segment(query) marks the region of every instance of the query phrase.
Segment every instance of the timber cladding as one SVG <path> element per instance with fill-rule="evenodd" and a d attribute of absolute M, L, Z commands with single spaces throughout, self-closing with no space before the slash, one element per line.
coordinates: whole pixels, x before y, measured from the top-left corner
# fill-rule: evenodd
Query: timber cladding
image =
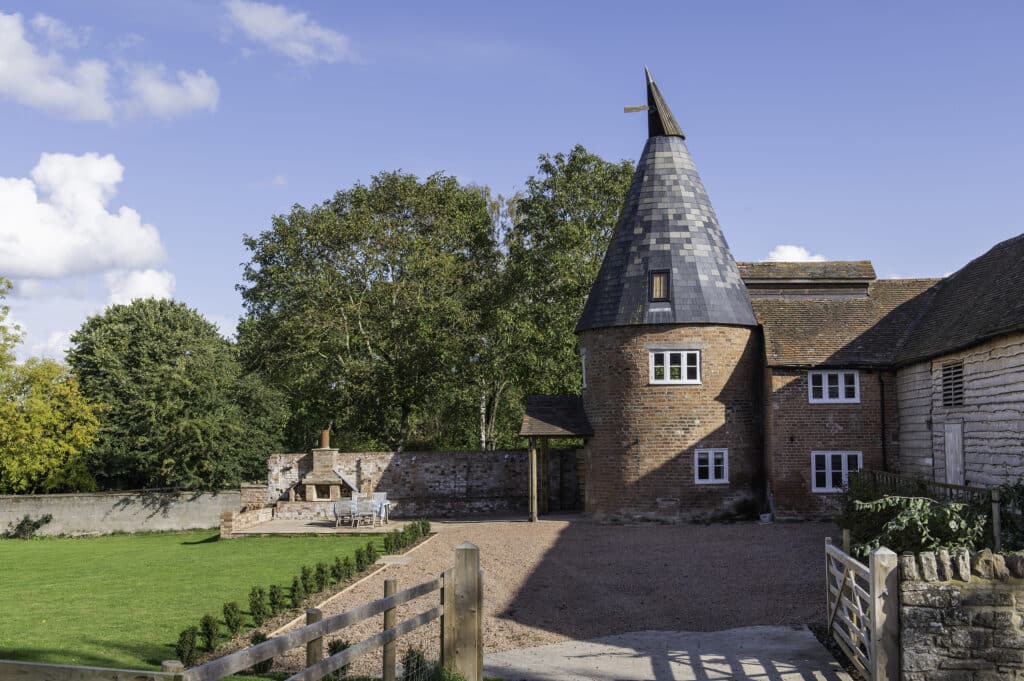
<path fill-rule="evenodd" d="M 898 456 L 899 430 L 896 401 L 896 377 L 891 371 L 859 370 L 860 403 L 808 403 L 808 370 L 771 368 L 766 371 L 767 393 L 765 439 L 770 491 L 774 496 L 776 515 L 783 518 L 832 514 L 841 502 L 840 494 L 813 492 L 811 452 L 816 451 L 862 452 L 862 466 L 867 469 L 883 470 L 883 460 L 895 461 Z"/>
<path fill-rule="evenodd" d="M 581 332 L 580 345 L 585 349 L 589 369 L 583 394 L 587 415 L 595 433 L 585 444 L 586 463 L 585 510 L 592 513 L 675 519 L 717 509 L 727 509 L 737 501 L 754 497 L 763 486 L 760 409 L 762 360 L 759 330 L 745 327 L 703 325 L 621 326 Z M 695 349 L 701 351 L 701 384 L 650 385 L 649 354 L 652 349 Z M 694 448 L 728 448 L 728 484 L 695 484 Z"/>
<path fill-rule="evenodd" d="M 900 473 L 920 476 L 946 482 L 945 424 L 962 424 L 962 448 L 965 485 L 997 485 L 1024 477 L 1024 346 L 1024 334 L 1019 332 L 998 337 L 964 351 L 950 353 L 900 368 L 898 372 L 901 452 L 899 467 Z M 962 362 L 962 404 L 949 404 L 943 392 L 943 369 L 952 362 Z"/>

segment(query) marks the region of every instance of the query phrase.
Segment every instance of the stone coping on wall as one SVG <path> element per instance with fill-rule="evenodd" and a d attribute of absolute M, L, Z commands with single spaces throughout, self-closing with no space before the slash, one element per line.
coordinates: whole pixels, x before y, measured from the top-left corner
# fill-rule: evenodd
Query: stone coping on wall
<path fill-rule="evenodd" d="M 965 547 L 955 549 L 940 549 L 934 552 L 904 553 L 898 558 L 901 582 L 988 582 L 992 581 L 1001 582 L 1024 580 L 1024 551 L 1008 553 L 995 553 L 988 549 L 970 553 Z"/>

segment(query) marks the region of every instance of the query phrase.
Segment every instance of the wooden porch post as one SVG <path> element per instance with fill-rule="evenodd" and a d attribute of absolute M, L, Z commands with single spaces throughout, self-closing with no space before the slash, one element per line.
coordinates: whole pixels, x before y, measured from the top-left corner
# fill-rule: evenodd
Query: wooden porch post
<path fill-rule="evenodd" d="M 529 522 L 536 522 L 538 513 L 537 498 L 537 454 L 536 439 L 532 437 L 529 440 Z"/>
<path fill-rule="evenodd" d="M 541 453 L 539 469 L 539 505 L 538 512 L 545 514 L 549 512 L 549 498 L 550 494 L 549 481 L 550 468 L 549 461 L 549 437 L 545 436 L 541 438 Z"/>

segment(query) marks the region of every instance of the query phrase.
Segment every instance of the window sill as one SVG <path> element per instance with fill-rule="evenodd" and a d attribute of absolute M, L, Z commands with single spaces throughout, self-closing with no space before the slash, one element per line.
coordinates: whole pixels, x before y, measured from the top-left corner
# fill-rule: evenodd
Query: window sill
<path fill-rule="evenodd" d="M 721 481 L 695 481 L 695 484 L 703 486 L 711 485 L 712 486 L 729 486 L 729 480 L 723 480 Z"/>

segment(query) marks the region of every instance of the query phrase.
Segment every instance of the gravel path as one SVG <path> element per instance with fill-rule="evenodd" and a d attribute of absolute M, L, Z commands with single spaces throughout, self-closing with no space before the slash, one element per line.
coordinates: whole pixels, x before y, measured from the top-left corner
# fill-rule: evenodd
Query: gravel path
<path fill-rule="evenodd" d="M 467 540 L 479 546 L 485 575 L 485 653 L 644 630 L 711 631 L 754 625 L 814 624 L 824 619 L 821 595 L 824 537 L 839 533 L 833 524 L 823 523 L 700 525 L 605 525 L 576 516 L 531 523 L 517 521 L 435 522 L 436 537 L 413 551 L 408 565 L 391 565 L 324 608 L 326 617 L 383 596 L 383 579 L 397 578 L 399 590 L 433 578 L 452 565 L 454 547 Z M 399 641 L 399 656 L 409 644 L 421 647 L 436 659 L 439 634 L 436 621 Z M 336 636 L 356 642 L 381 630 L 383 616 L 370 619 Z M 436 592 L 399 608 L 398 622 L 437 604 Z M 304 650 L 296 650 L 276 662 L 275 669 L 300 669 L 304 664 Z M 352 672 L 379 674 L 379 652 L 354 664 Z"/>

